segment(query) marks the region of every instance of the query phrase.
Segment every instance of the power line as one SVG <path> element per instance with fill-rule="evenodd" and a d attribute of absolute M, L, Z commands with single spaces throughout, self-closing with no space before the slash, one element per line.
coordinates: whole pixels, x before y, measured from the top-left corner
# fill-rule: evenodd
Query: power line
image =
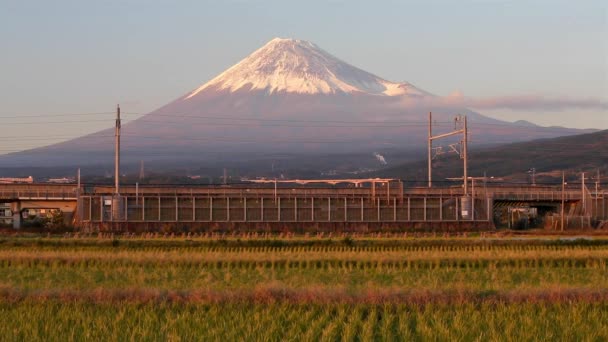
<path fill-rule="evenodd" d="M 109 120 L 105 119 L 99 119 L 95 120 L 80 120 L 58 121 L 31 121 L 13 122 L 7 123 L 11 125 L 20 125 L 39 124 L 57 124 L 76 123 L 80 123 L 101 122 L 110 122 Z M 3 124 L 3 125 L 7 125 L 7 124 Z"/>
<path fill-rule="evenodd" d="M 133 137 L 154 140 L 197 141 L 206 142 L 211 141 L 211 142 L 246 143 L 292 143 L 315 144 L 357 144 L 370 143 L 366 140 L 347 140 L 341 141 L 319 140 L 269 140 L 263 140 L 229 139 L 216 137 L 204 138 L 187 138 L 171 136 L 150 136 L 122 135 L 128 137 Z M 530 153 L 535 152 L 541 153 L 546 152 L 563 152 L 563 148 L 555 147 L 557 148 L 535 148 L 534 151 L 529 151 Z M 38 146 L 26 148 L 0 149 L 0 151 L 11 152 L 16 152 L 33 149 L 43 148 L 47 146 Z M 384 140 L 375 142 L 375 144 L 380 144 L 397 145 L 403 142 L 396 140 Z M 473 149 L 477 153 L 490 153 L 494 152 L 493 148 L 481 148 Z M 110 138 L 110 136 L 96 136 L 96 138 Z M 38 139 L 28 139 L 31 140 L 46 140 L 46 138 L 40 138 Z M 134 150 L 127 150 L 124 152 L 134 152 Z M 55 143 L 61 143 L 67 140 L 62 140 Z M 66 139 L 74 139 L 74 137 L 66 137 Z M 128 140 L 126 144 L 127 149 L 129 147 Z M 602 156 L 597 156 L 597 158 L 602 158 Z M 168 153 L 172 153 L 175 151 L 167 152 Z"/>
<path fill-rule="evenodd" d="M 248 121 L 273 122 L 318 123 L 331 123 L 354 124 L 386 124 L 417 125 L 415 126 L 422 125 L 426 126 L 429 122 L 425 121 L 413 121 L 409 120 L 403 121 L 375 121 L 333 120 L 319 120 L 309 119 L 305 120 L 297 119 L 275 119 L 259 118 L 243 117 L 221 116 L 205 116 L 182 114 L 167 114 L 151 113 L 151 117 L 155 117 L 188 118 L 212 120 Z M 553 130 L 570 130 L 570 128 L 560 127 L 551 127 L 522 125 L 509 122 L 478 122 L 474 120 L 471 120 L 471 124 L 478 126 L 503 126 L 524 128 L 528 129 Z M 446 121 L 435 121 L 432 121 L 434 125 L 438 124 L 453 125 L 454 121 L 450 120 Z M 147 115 L 142 116 L 144 119 Z"/>
<path fill-rule="evenodd" d="M 378 121 L 336 120 L 324 120 L 308 119 L 304 120 L 298 119 L 274 119 L 266 118 L 234 117 L 229 115 L 221 116 L 192 115 L 182 114 L 169 114 L 151 113 L 151 116 L 136 112 L 126 112 L 122 114 L 139 116 L 138 119 L 145 119 L 151 122 L 150 118 L 162 117 L 175 118 L 186 118 L 212 120 L 239 121 L 266 122 L 303 123 L 318 123 L 323 124 L 332 123 L 339 124 L 360 125 L 366 127 L 362 125 L 391 125 L 388 127 L 396 127 L 393 125 L 410 126 L 428 125 L 427 121 L 418 121 L 404 120 L 394 121 L 386 120 Z M 54 117 L 75 116 L 96 116 L 113 114 L 113 112 L 92 112 L 89 113 L 42 114 L 24 115 L 0 116 L 0 120 L 9 119 Z M 476 122 L 472 119 L 472 123 L 476 126 L 502 126 L 517 127 L 529 129 L 556 130 L 566 130 L 569 128 L 535 126 L 519 125 L 514 123 L 504 122 Z M 101 120 L 71 121 L 56 121 L 56 123 L 85 122 L 110 121 L 109 119 L 99 119 Z M 434 120 L 433 124 L 448 125 L 452 125 L 454 121 L 438 121 Z M 159 122 L 180 122 L 175 120 L 171 121 L 155 120 Z M 50 123 L 48 122 L 32 121 L 32 123 Z M 20 122 L 10 124 L 21 124 Z M 130 120 L 136 120 L 135 118 Z"/>
<path fill-rule="evenodd" d="M 49 117 L 53 117 L 74 116 L 86 116 L 99 115 L 114 114 L 111 112 L 97 112 L 95 113 L 75 113 L 53 114 L 42 114 L 22 115 L 4 116 L 0 115 L 0 119 L 17 118 L 28 118 Z"/>
<path fill-rule="evenodd" d="M 155 116 L 148 118 L 144 116 L 139 118 L 139 122 L 163 125 L 171 125 L 207 126 L 252 127 L 252 123 L 226 122 L 184 122 L 174 119 L 179 118 L 188 118 L 231 121 L 259 122 L 264 124 L 253 128 L 278 127 L 305 128 L 326 128 L 330 129 L 337 128 L 394 128 L 420 126 L 426 126 L 428 122 L 410 121 L 360 121 L 326 120 L 275 119 L 235 117 L 201 116 L 178 114 L 152 114 Z M 369 140 L 345 140 L 341 141 L 331 140 L 264 139 L 234 139 L 222 137 L 213 137 L 199 138 L 176 136 L 156 136 L 132 135 L 126 134 L 127 137 L 164 140 L 171 139 L 183 141 L 204 141 L 238 143 L 285 143 L 318 144 L 348 144 L 365 143 Z M 58 124 L 102 122 L 109 122 L 109 119 L 90 119 L 86 120 L 52 121 L 42 121 L 38 120 L 11 122 L 7 125 Z M 37 118 L 51 116 L 79 116 L 112 114 L 112 112 L 98 112 L 96 113 L 80 113 L 16 116 L 0 117 L 0 119 L 19 118 Z M 2 141 L 14 139 L 25 139 L 35 141 L 41 141 L 51 139 L 71 139 L 79 137 L 63 136 L 50 136 L 6 136 L 0 137 Z M 537 152 L 557 152 L 562 151 L 559 146 L 572 146 L 567 143 L 555 143 L 548 141 L 549 146 L 533 149 Z M 514 126 L 509 123 L 474 123 L 475 126 Z M 398 144 L 404 141 L 393 139 L 374 142 L 378 144 Z M 491 144 L 514 143 L 512 144 L 527 143 L 524 141 L 514 142 L 510 140 L 491 141 Z M 434 121 L 433 124 L 452 125 L 453 121 Z M 24 148 L 0 150 L 4 152 L 23 152 Z M 153 120 L 156 116 L 172 118 L 172 120 Z M 537 126 L 533 127 L 521 126 L 525 128 L 542 129 L 547 128 Z M 95 138 L 103 138 L 107 136 L 96 134 Z M 140 113 L 132 112 L 131 115 L 139 115 Z M 30 147 L 24 149 L 35 149 L 39 147 Z M 130 131 L 126 126 L 126 132 Z"/>
<path fill-rule="evenodd" d="M 81 136 L 77 136 L 57 135 L 46 135 L 43 137 L 40 135 L 27 136 L 23 136 L 19 135 L 20 136 L 0 136 L 0 140 L 12 140 L 21 138 L 29 140 L 36 140 L 55 139 L 53 138 L 60 139 L 62 138 L 67 139 L 71 139 L 80 137 Z"/>

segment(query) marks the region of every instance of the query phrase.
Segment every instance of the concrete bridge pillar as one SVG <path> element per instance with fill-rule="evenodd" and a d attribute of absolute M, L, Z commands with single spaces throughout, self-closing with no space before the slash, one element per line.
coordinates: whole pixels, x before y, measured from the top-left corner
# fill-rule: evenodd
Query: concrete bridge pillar
<path fill-rule="evenodd" d="M 21 222 L 22 218 L 21 213 L 21 203 L 17 201 L 18 202 L 12 202 L 11 205 L 12 218 L 13 224 L 13 228 L 16 229 L 20 229 L 21 227 Z"/>

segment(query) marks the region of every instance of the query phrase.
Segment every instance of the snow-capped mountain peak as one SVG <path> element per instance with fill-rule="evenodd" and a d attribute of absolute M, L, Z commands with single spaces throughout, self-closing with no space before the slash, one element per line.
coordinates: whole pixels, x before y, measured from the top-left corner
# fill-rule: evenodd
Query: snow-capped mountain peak
<path fill-rule="evenodd" d="M 393 96 L 400 95 L 421 95 L 427 93 L 407 83 L 397 83 L 388 81 L 342 61 L 323 50 L 313 43 L 302 40 L 275 38 L 238 63 L 205 84 L 188 94 L 184 99 L 190 99 L 206 89 L 225 90 L 232 92 L 242 89 L 249 90 L 263 90 L 269 93 L 281 92 L 309 94 L 361 93 L 375 95 Z"/>

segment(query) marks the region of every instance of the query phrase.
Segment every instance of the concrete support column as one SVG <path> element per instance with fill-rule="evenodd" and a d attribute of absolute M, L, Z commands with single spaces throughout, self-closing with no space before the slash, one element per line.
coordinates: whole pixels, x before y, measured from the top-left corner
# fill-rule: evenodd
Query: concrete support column
<path fill-rule="evenodd" d="M 372 181 L 372 188 L 371 190 L 372 194 L 372 199 L 375 200 L 371 203 L 375 202 L 376 190 L 376 183 Z"/>
<path fill-rule="evenodd" d="M 11 204 L 11 208 L 13 224 L 13 228 L 16 229 L 20 229 L 21 227 L 21 218 L 22 220 L 21 213 L 21 203 L 19 202 L 12 202 Z"/>
<path fill-rule="evenodd" d="M 397 222 L 397 198 L 393 198 L 393 221 Z"/>
<path fill-rule="evenodd" d="M 475 221 L 475 197 L 474 192 L 471 201 L 472 199 L 471 219 L 473 221 Z"/>
<path fill-rule="evenodd" d="M 102 196 L 100 196 L 100 222 L 103 222 L 104 220 L 104 204 L 105 198 Z"/>
<path fill-rule="evenodd" d="M 84 208 L 83 199 L 80 192 L 80 185 L 76 191 L 77 197 L 76 211 L 77 209 L 77 221 L 82 222 L 83 220 L 84 212 Z"/>
<path fill-rule="evenodd" d="M 192 221 L 196 221 L 196 198 L 194 197 L 192 197 Z"/>
<path fill-rule="evenodd" d="M 213 197 L 209 197 L 210 204 L 209 209 L 209 221 L 213 221 Z"/>
<path fill-rule="evenodd" d="M 360 212 L 361 220 L 363 223 L 364 219 L 364 201 L 363 197 L 361 197 L 360 204 Z"/>
<path fill-rule="evenodd" d="M 487 221 L 492 221 L 493 219 L 493 203 L 492 198 L 491 198 L 486 195 L 487 197 L 486 196 L 487 216 Z"/>
<path fill-rule="evenodd" d="M 426 221 L 427 221 L 427 199 L 428 198 L 424 197 L 423 206 L 423 220 Z"/>

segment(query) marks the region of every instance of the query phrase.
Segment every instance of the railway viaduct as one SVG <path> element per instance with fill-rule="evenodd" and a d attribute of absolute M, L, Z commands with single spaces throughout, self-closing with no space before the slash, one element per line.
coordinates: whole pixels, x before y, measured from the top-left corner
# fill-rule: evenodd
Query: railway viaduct
<path fill-rule="evenodd" d="M 175 224 L 208 227 L 220 225 L 231 227 L 283 227 L 291 225 L 312 225 L 316 227 L 364 226 L 390 229 L 397 226 L 414 228 L 430 224 L 445 229 L 452 227 L 483 229 L 493 228 L 502 211 L 530 207 L 545 213 L 560 213 L 563 198 L 567 217 L 592 217 L 605 220 L 608 213 L 607 203 L 603 193 L 583 193 L 580 188 L 569 188 L 564 191 L 555 187 L 529 186 L 498 186 L 489 184 L 473 190 L 467 216 L 462 203 L 462 188 L 404 188 L 400 181 L 379 180 L 370 185 L 340 186 L 315 186 L 296 184 L 240 186 L 122 186 L 120 199 L 116 202 L 113 187 L 100 185 L 78 187 L 73 184 L 0 184 L 0 203 L 9 204 L 14 228 L 21 228 L 23 211 L 30 209 L 61 210 L 66 221 L 88 229 L 107 229 L 120 223 L 123 226 L 157 228 L 164 224 Z"/>

